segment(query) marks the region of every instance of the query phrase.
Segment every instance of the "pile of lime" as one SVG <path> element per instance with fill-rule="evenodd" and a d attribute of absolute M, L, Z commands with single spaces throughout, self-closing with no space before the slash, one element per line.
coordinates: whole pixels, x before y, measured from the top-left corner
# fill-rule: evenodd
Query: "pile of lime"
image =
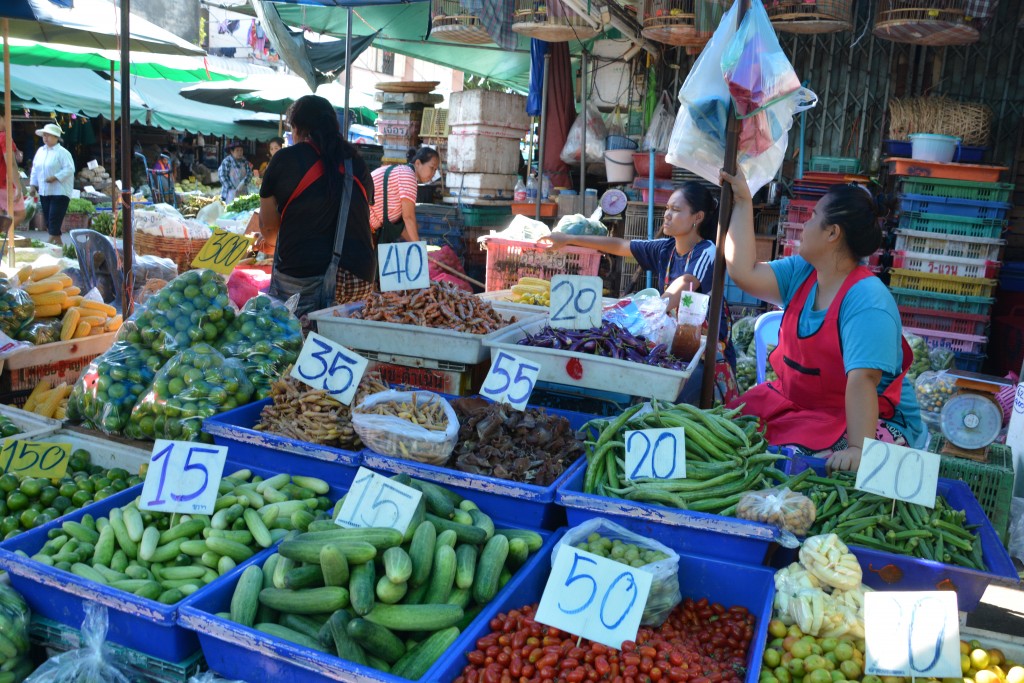
<path fill-rule="evenodd" d="M 272 383 L 283 375 L 285 370 L 297 360 L 303 341 L 300 322 L 286 306 L 261 293 L 248 301 L 225 332 L 216 347 L 226 356 L 240 360 L 256 389 L 256 399 L 263 399 L 270 395 Z"/>
<path fill-rule="evenodd" d="M 7 438 L 18 434 L 22 432 L 22 429 L 17 426 L 11 419 L 6 416 L 0 415 L 0 438 Z"/>
<path fill-rule="evenodd" d="M 609 539 L 595 532 L 590 534 L 585 542 L 578 543 L 575 547 L 581 550 L 595 554 L 635 568 L 644 566 L 651 563 L 666 559 L 668 555 L 660 551 L 642 548 L 632 543 L 625 543 L 618 539 Z"/>

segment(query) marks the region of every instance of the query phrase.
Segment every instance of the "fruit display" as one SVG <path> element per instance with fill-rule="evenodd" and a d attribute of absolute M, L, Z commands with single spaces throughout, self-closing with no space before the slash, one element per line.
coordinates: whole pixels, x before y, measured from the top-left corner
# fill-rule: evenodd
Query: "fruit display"
<path fill-rule="evenodd" d="M 202 431 L 202 419 L 252 402 L 254 395 L 254 386 L 248 378 L 241 362 L 234 359 L 226 359 L 211 344 L 199 343 L 178 353 L 165 364 L 156 375 L 148 392 L 137 401 L 125 430 L 127 436 L 140 439 L 209 440 Z"/>
<path fill-rule="evenodd" d="M 914 355 L 913 363 L 909 369 L 907 375 L 911 381 L 915 381 L 920 374 L 931 369 L 930 352 L 926 341 L 922 338 L 913 334 L 903 333 Z"/>
<path fill-rule="evenodd" d="M 516 303 L 522 303 L 540 306 L 550 306 L 550 297 L 551 285 L 550 281 L 539 278 L 531 277 L 521 277 L 517 284 L 512 287 L 512 301 Z"/>
<path fill-rule="evenodd" d="M 93 217 L 90 222 L 90 228 L 104 235 L 118 237 L 122 237 L 123 233 L 123 213 L 119 211 L 117 217 L 116 234 L 112 235 L 111 229 L 114 222 L 112 211 L 99 211 Z"/>
<path fill-rule="evenodd" d="M 91 453 L 81 448 L 72 450 L 65 475 L 58 479 L 46 479 L 31 477 L 20 478 L 11 472 L 0 476 L 0 532 L 5 540 L 25 531 L 42 525 L 94 502 L 102 500 L 142 481 L 137 473 L 131 473 L 122 468 L 105 469 L 91 464 Z"/>
<path fill-rule="evenodd" d="M 29 628 L 30 624 L 30 610 L 22 596 L 8 585 L 0 584 L 0 633 L 2 637 L 0 651 L 0 680 L 15 682 L 24 680 L 36 667 L 30 655 Z"/>
<path fill-rule="evenodd" d="M 24 325 L 32 320 L 35 314 L 35 306 L 33 300 L 27 292 L 11 283 L 7 278 L 0 277 L 0 331 L 12 338 L 16 336 L 19 329 Z"/>
<path fill-rule="evenodd" d="M 109 434 L 119 434 L 127 426 L 133 409 L 138 398 L 149 389 L 156 374 L 163 363 L 163 357 L 145 347 L 124 342 L 116 342 L 109 350 L 93 360 L 80 376 L 69 398 L 67 415 L 70 420 L 83 422 L 86 427 L 99 430 Z"/>
<path fill-rule="evenodd" d="M 20 433 L 23 430 L 9 418 L 4 415 L 0 415 L 0 438 L 6 438 L 11 437 Z"/>
<path fill-rule="evenodd" d="M 271 386 L 298 357 L 303 343 L 301 324 L 294 314 L 283 304 L 261 294 L 249 299 L 217 342 L 217 349 L 227 356 L 240 360 L 248 376 L 255 386 L 257 400 L 270 396 Z"/>
<path fill-rule="evenodd" d="M 71 277 L 60 271 L 60 265 L 40 266 L 26 265 L 19 270 L 17 277 L 21 287 L 31 298 L 35 308 L 33 316 L 36 320 L 60 317 L 70 307 L 79 305 L 82 299 L 79 288 L 75 285 Z"/>
<path fill-rule="evenodd" d="M 496 528 L 492 519 L 470 500 L 436 484 L 398 475 L 393 479 L 422 491 L 424 495 L 406 534 L 390 528 L 342 528 L 330 520 L 311 524 L 308 532 L 285 540 L 262 567 L 250 566 L 237 582 L 228 612 L 217 615 L 269 634 L 359 664 L 414 680 L 419 679 L 454 642 L 460 632 L 543 543 L 541 535 L 528 530 Z M 337 516 L 343 502 L 339 500 L 334 512 Z"/>
<path fill-rule="evenodd" d="M 72 391 L 72 387 L 64 382 L 53 387 L 49 378 L 42 378 L 27 398 L 23 409 L 46 418 L 65 419 L 69 397 Z"/>
<path fill-rule="evenodd" d="M 33 555 L 32 559 L 103 585 L 166 604 L 174 604 L 284 537 L 292 530 L 304 531 L 318 516 L 331 507 L 328 483 L 318 479 L 280 474 L 264 479 L 240 469 L 221 479 L 219 491 L 225 504 L 212 515 L 180 515 L 139 509 L 137 499 L 125 506 L 112 508 L 105 517 L 95 518 L 87 514 L 80 522 L 68 521 L 50 532 L 48 541 Z"/>
<path fill-rule="evenodd" d="M 201 182 L 194 176 L 188 177 L 175 184 L 175 190 L 181 193 L 198 192 L 207 195 L 215 195 L 219 193 L 213 187 L 206 185 Z"/>

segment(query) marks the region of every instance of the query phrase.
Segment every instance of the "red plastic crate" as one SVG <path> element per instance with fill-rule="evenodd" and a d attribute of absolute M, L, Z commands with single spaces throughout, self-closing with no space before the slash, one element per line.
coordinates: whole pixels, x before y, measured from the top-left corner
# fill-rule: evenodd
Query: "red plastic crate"
<path fill-rule="evenodd" d="M 509 240 L 491 237 L 485 243 L 487 252 L 486 271 L 486 291 L 495 291 L 509 289 L 518 282 L 521 277 L 535 277 L 549 280 L 555 275 L 561 274 L 594 276 L 598 275 L 600 265 L 601 255 L 597 250 L 577 247 L 564 247 L 558 250 L 550 249 L 532 242 Z"/>
<path fill-rule="evenodd" d="M 817 202 L 813 200 L 791 200 L 788 204 L 786 213 L 788 222 L 793 223 L 804 223 L 810 220 L 812 216 L 814 208 Z"/>
<path fill-rule="evenodd" d="M 984 315 L 961 313 L 920 308 L 906 307 L 899 307 L 903 326 L 924 329 L 945 333 L 952 333 L 975 336 L 985 336 L 990 318 Z"/>
<path fill-rule="evenodd" d="M 997 277 L 1001 263 L 992 261 L 960 258 L 917 253 L 906 251 L 893 251 L 893 267 L 905 269 L 919 272 L 973 278 L 982 278 L 993 279 Z"/>
<path fill-rule="evenodd" d="M 932 330 L 904 326 L 904 331 L 919 336 L 925 340 L 930 349 L 945 348 L 958 352 L 977 354 L 983 354 L 988 341 L 988 337 L 976 335 L 966 335 L 950 332 L 939 332 Z"/>
<path fill-rule="evenodd" d="M 802 223 L 784 222 L 780 224 L 783 230 L 783 236 L 786 241 L 791 243 L 794 242 L 798 243 L 801 241 L 804 228 Z"/>
<path fill-rule="evenodd" d="M 789 241 L 783 240 L 780 242 L 781 250 L 781 256 L 783 258 L 797 255 L 799 252 L 800 241 Z"/>

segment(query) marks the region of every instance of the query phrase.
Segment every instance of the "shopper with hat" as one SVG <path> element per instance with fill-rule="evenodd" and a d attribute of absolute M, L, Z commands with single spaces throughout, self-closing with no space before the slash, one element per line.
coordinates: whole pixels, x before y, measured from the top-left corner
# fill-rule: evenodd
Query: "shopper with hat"
<path fill-rule="evenodd" d="M 42 214 L 47 226 L 51 244 L 61 244 L 61 226 L 73 192 L 74 162 L 70 152 L 59 144 L 63 131 L 56 123 L 49 123 L 34 132 L 41 137 L 44 144 L 37 150 L 32 165 L 30 179 L 30 190 L 39 195 Z"/>
<path fill-rule="evenodd" d="M 228 153 L 221 163 L 218 169 L 218 176 L 221 183 L 221 196 L 225 203 L 229 203 L 237 197 L 248 193 L 250 183 L 253 177 L 253 170 L 251 164 L 244 158 L 244 148 L 242 144 L 236 141 L 228 144 L 227 149 Z"/>

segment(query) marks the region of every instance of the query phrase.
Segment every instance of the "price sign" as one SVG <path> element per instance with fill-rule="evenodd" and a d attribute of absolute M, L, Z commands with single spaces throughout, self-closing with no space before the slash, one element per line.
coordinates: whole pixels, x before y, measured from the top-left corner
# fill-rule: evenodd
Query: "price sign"
<path fill-rule="evenodd" d="M 625 463 L 626 478 L 632 480 L 640 478 L 675 479 L 686 478 L 685 440 L 685 427 L 626 431 L 625 441 L 626 456 Z"/>
<path fill-rule="evenodd" d="M 91 194 L 95 194 L 96 190 L 93 186 L 89 185 L 84 186 L 84 191 Z"/>
<path fill-rule="evenodd" d="M 348 528 L 359 527 L 386 527 L 393 528 L 404 534 L 413 519 L 422 496 L 420 491 L 382 476 L 368 469 L 360 467 L 346 496 L 335 522 L 337 525 Z"/>
<path fill-rule="evenodd" d="M 525 410 L 537 380 L 540 366 L 521 357 L 501 350 L 495 357 L 488 374 L 481 388 L 481 394 L 496 402 L 504 402 L 518 410 Z"/>
<path fill-rule="evenodd" d="M 326 390 L 334 398 L 347 406 L 351 403 L 368 364 L 367 360 L 344 347 L 318 334 L 310 332 L 307 336 L 297 361 L 293 367 L 291 376 L 316 389 Z"/>
<path fill-rule="evenodd" d="M 939 455 L 865 438 L 855 486 L 859 490 L 890 498 L 934 508 L 940 461 Z"/>
<path fill-rule="evenodd" d="M 191 264 L 193 268 L 208 268 L 222 274 L 230 274 L 234 268 L 246 255 L 250 250 L 253 238 L 248 236 L 236 234 L 220 228 L 213 228 L 213 234 L 205 243 Z"/>
<path fill-rule="evenodd" d="M 88 170 L 92 170 L 98 167 L 99 165 L 97 161 L 95 160 L 91 160 L 87 162 L 87 168 Z"/>
<path fill-rule="evenodd" d="M 653 579 L 650 573 L 568 546 L 560 546 L 557 553 L 535 617 L 536 621 L 618 649 L 625 640 L 635 639 Z"/>
<path fill-rule="evenodd" d="M 419 241 L 410 243 L 393 243 L 380 246 L 378 258 L 381 291 L 386 292 L 430 287 L 426 242 Z"/>
<path fill-rule="evenodd" d="M 601 325 L 603 302 L 602 298 L 603 281 L 600 277 L 594 276 L 556 275 L 552 278 L 550 297 L 550 323 L 552 327 L 571 329 L 590 329 Z"/>
<path fill-rule="evenodd" d="M 961 677 L 959 619 L 956 592 L 950 591 L 892 592 L 875 591 L 864 594 L 866 646 L 865 673 L 870 675 L 927 678 Z"/>
<path fill-rule="evenodd" d="M 59 479 L 65 475 L 72 447 L 70 443 L 59 443 L 39 442 L 9 439 L 5 441 L 0 449 L 0 470 L 4 473 L 13 473 L 23 477 L 40 477 L 50 479 Z"/>
<path fill-rule="evenodd" d="M 142 491 L 140 509 L 174 513 L 213 514 L 227 453 L 227 447 L 158 439 L 154 445 Z"/>

